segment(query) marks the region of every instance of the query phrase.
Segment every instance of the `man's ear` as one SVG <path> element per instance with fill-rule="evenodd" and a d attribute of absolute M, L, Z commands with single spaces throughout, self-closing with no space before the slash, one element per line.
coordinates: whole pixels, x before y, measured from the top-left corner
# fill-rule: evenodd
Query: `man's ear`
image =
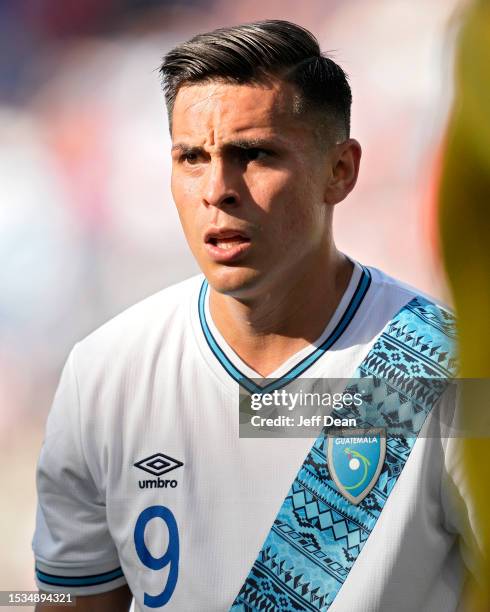
<path fill-rule="evenodd" d="M 345 199 L 357 182 L 362 151 L 359 142 L 354 139 L 349 139 L 341 143 L 334 145 L 331 149 L 329 156 L 329 162 L 331 166 L 331 172 L 325 190 L 324 197 L 327 204 L 335 205 Z"/>

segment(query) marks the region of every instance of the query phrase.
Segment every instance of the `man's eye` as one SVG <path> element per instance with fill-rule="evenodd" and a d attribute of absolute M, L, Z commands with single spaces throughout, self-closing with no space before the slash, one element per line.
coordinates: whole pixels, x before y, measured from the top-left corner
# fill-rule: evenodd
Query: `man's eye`
<path fill-rule="evenodd" d="M 245 149 L 243 155 L 246 161 L 254 161 L 259 160 L 265 158 L 268 154 L 268 152 L 263 149 L 257 148 L 248 148 L 250 149 Z"/>
<path fill-rule="evenodd" d="M 181 157 L 181 161 L 190 164 L 194 164 L 198 161 L 198 157 L 197 153 L 193 153 L 189 152 L 190 153 L 184 153 Z"/>

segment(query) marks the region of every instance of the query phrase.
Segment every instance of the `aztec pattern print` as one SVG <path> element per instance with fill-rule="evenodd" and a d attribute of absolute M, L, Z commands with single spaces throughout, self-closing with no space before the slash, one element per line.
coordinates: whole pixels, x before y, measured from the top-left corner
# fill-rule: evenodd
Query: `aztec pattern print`
<path fill-rule="evenodd" d="M 275 612 L 328 611 L 369 536 L 409 456 L 418 434 L 431 410 L 456 372 L 455 343 L 455 323 L 453 315 L 421 297 L 417 297 L 407 304 L 389 323 L 357 370 L 352 379 L 369 379 L 369 395 L 363 399 L 375 421 L 365 416 L 360 427 L 403 425 L 403 434 L 387 435 L 385 461 L 377 482 L 368 495 L 357 505 L 352 504 L 339 493 L 328 471 L 326 456 L 327 439 L 325 430 L 318 437 L 300 469 L 251 570 L 231 608 L 231 612 Z M 341 417 L 359 417 L 354 407 L 345 407 L 332 413 Z M 356 380 L 345 390 L 354 393 L 363 381 Z"/>

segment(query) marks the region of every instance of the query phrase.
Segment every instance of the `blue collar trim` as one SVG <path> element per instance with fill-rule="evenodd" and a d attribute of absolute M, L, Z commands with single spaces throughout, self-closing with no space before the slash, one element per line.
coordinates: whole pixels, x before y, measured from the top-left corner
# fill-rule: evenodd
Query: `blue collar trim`
<path fill-rule="evenodd" d="M 268 393 L 281 388 L 300 376 L 309 368 L 321 358 L 323 354 L 333 346 L 350 324 L 361 304 L 371 284 L 371 275 L 368 269 L 362 266 L 362 273 L 355 291 L 339 322 L 324 342 L 281 377 L 273 382 L 263 387 L 257 384 L 237 369 L 221 348 L 212 333 L 207 322 L 205 314 L 205 300 L 208 287 L 208 281 L 204 280 L 199 293 L 198 308 L 201 327 L 208 346 L 216 358 L 229 375 L 244 388 L 251 393 Z"/>

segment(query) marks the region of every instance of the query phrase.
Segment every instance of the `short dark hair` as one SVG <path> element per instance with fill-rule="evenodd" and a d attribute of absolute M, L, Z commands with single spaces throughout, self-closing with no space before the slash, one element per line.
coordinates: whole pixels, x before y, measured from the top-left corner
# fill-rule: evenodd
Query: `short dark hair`
<path fill-rule="evenodd" d="M 240 84 L 263 83 L 275 78 L 291 83 L 296 86 L 300 95 L 299 111 L 315 111 L 321 119 L 321 123 L 337 129 L 342 137 L 348 137 L 350 130 L 350 110 L 352 99 L 351 91 L 345 72 L 331 59 L 321 52 L 318 41 L 311 32 L 300 26 L 284 20 L 267 20 L 218 29 L 210 32 L 199 34 L 188 41 L 178 45 L 165 56 L 160 68 L 170 124 L 177 93 L 182 86 L 215 80 Z"/>

